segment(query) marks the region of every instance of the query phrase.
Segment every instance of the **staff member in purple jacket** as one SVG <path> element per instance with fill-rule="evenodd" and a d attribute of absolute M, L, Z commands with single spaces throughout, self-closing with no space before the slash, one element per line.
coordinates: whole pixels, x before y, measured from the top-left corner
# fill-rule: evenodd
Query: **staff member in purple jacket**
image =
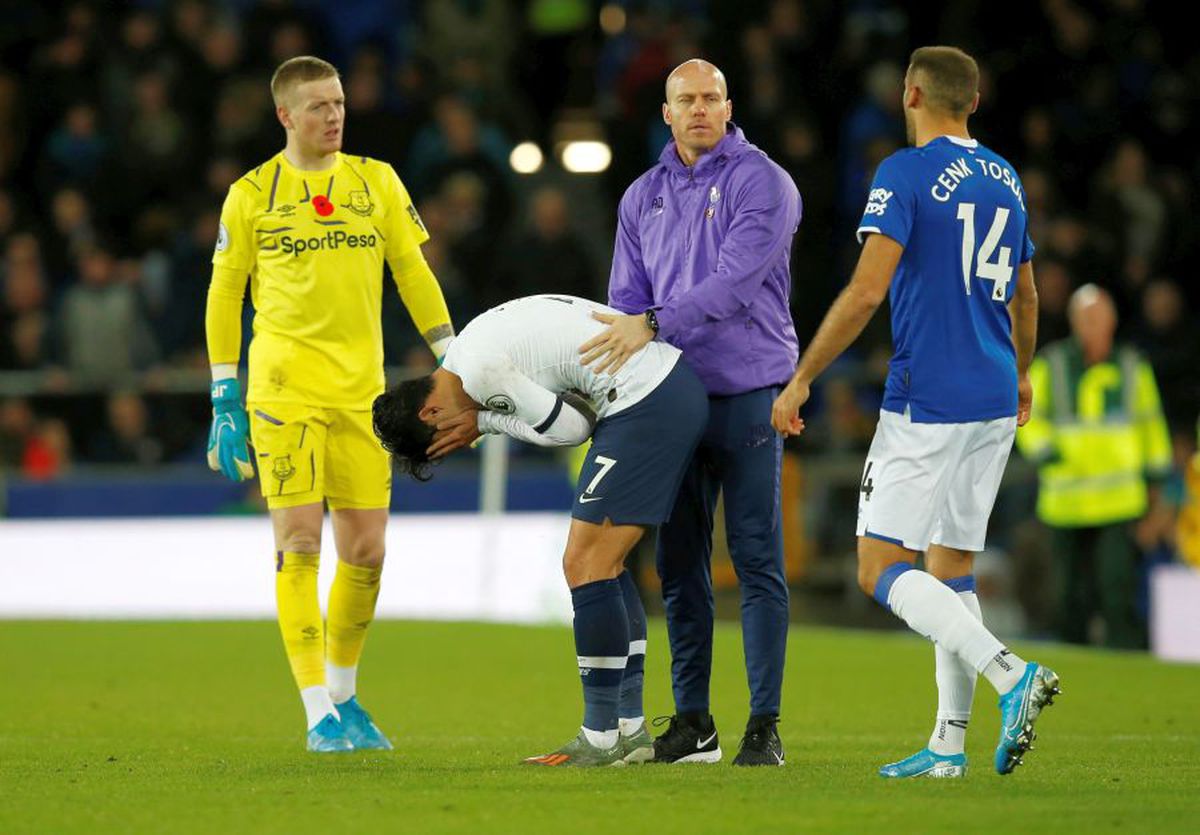
<path fill-rule="evenodd" d="M 734 765 L 783 765 L 784 757 L 777 730 L 788 623 L 788 591 L 784 574 L 780 503 L 782 440 L 770 427 L 772 402 L 795 368 L 799 347 L 789 312 L 789 250 L 801 216 L 801 198 L 788 174 L 748 141 L 731 121 L 732 107 L 722 71 L 704 60 L 692 59 L 678 66 L 667 79 L 663 117 L 673 133 L 657 164 L 630 186 L 621 200 L 608 303 L 629 315 L 600 317 L 611 327 L 581 347 L 582 362 L 613 372 L 646 343 L 657 337 L 677 346 L 708 389 L 711 412 L 706 433 L 684 479 L 669 521 L 659 529 L 657 555 L 670 637 L 675 714 L 667 732 L 654 741 L 656 762 L 717 762 L 722 756 L 708 703 L 714 609 L 710 566 L 713 514 L 719 491 L 724 491 L 728 545 L 740 584 L 744 647 L 751 698 L 750 718 Z"/>

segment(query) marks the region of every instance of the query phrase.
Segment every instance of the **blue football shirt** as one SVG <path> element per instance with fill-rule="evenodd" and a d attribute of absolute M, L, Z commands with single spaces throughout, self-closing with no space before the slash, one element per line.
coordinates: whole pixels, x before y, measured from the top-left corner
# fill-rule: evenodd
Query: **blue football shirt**
<path fill-rule="evenodd" d="M 905 247 L 890 288 L 893 349 L 882 408 L 899 413 L 908 409 L 914 423 L 959 423 L 1015 416 L 1017 409 L 1017 379 L 1011 320 L 1007 306 L 1015 290 L 1018 265 L 1030 261 L 1034 252 L 1021 183 L 1008 161 L 973 140 L 942 136 L 918 148 L 903 149 L 884 160 L 877 170 L 858 232 L 860 243 L 870 233 L 885 234 Z"/>

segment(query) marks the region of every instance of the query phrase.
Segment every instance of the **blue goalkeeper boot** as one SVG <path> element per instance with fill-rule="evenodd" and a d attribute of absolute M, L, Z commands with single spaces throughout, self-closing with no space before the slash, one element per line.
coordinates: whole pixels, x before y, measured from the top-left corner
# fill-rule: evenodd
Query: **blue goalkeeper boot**
<path fill-rule="evenodd" d="M 1023 755 L 1030 750 L 1035 739 L 1034 724 L 1044 709 L 1053 703 L 1053 698 L 1060 693 L 1059 676 L 1053 671 L 1035 662 L 1029 662 L 1021 679 L 1011 690 L 1000 698 L 1001 725 L 999 741 L 995 754 L 995 770 L 1002 775 L 1010 774 L 1023 760 Z"/>
<path fill-rule="evenodd" d="M 965 776 L 967 769 L 966 754 L 937 754 L 927 748 L 899 761 L 882 766 L 879 771 L 880 777 L 889 778 L 928 777 L 933 778 L 956 778 Z"/>
<path fill-rule="evenodd" d="M 307 733 L 307 750 L 316 753 L 340 753 L 353 751 L 354 747 L 343 726 L 334 714 L 328 714 Z"/>
<path fill-rule="evenodd" d="M 347 736 L 356 750 L 392 750 L 392 744 L 353 695 L 348 701 L 335 705 L 341 717 L 341 722 Z"/>

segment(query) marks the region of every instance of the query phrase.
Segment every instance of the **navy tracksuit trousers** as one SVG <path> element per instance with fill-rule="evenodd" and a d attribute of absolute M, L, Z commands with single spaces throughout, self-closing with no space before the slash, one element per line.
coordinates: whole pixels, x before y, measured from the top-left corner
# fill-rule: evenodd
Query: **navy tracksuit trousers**
<path fill-rule="evenodd" d="M 672 681 L 676 712 L 709 712 L 709 684 L 711 669 L 714 610 L 711 575 L 713 516 L 718 495 L 723 489 L 728 548 L 739 580 L 744 649 L 752 715 L 779 714 L 788 624 L 788 590 L 784 572 L 780 496 L 783 441 L 770 425 L 771 407 L 780 388 L 770 387 L 732 396 L 709 396 L 710 415 L 706 431 L 685 475 L 669 521 L 659 528 L 656 558 L 666 612 L 672 660 Z"/>

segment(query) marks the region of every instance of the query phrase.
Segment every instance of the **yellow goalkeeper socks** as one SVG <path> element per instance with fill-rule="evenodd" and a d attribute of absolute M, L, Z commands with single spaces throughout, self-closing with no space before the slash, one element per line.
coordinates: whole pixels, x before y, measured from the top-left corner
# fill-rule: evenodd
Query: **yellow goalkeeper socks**
<path fill-rule="evenodd" d="M 325 686 L 325 640 L 317 587 L 319 554 L 305 554 L 279 551 L 277 555 L 276 572 L 276 595 L 278 620 L 287 656 L 297 685 L 303 691 L 313 686 Z"/>
<path fill-rule="evenodd" d="M 331 697 L 335 704 L 341 704 L 355 695 L 357 666 L 361 656 L 367 630 L 373 619 L 380 586 L 382 567 L 358 566 L 339 560 L 330 595 L 328 611 L 328 628 L 327 671 Z"/>

